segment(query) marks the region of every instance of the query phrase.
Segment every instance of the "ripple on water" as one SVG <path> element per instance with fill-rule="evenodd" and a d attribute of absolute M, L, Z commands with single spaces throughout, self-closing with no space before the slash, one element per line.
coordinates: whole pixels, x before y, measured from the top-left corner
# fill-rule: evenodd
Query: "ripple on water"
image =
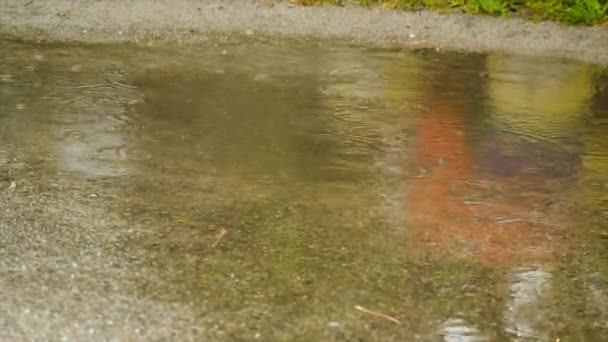
<path fill-rule="evenodd" d="M 608 143 L 605 114 L 606 78 L 593 66 L 509 56 L 375 50 L 333 44 L 218 42 L 217 46 L 142 47 L 126 46 L 20 46 L 0 50 L 0 182 L 17 180 L 16 190 L 0 194 L 12 210 L 31 209 L 33 229 L 20 229 L 25 241 L 46 241 L 34 251 L 52 251 L 61 259 L 64 245 L 78 244 L 72 235 L 55 233 L 64 228 L 92 227 L 89 232 L 103 246 L 104 260 L 125 260 L 119 273 L 113 264 L 77 262 L 95 285 L 99 274 L 131 284 L 128 295 L 143 326 L 153 326 L 154 319 L 137 300 L 187 304 L 192 324 L 204 328 L 212 324 L 226 336 L 248 338 L 253 330 L 263 336 L 314 341 L 328 339 L 327 321 L 336 339 L 412 340 L 421 336 L 448 341 L 477 341 L 497 339 L 546 340 L 555 336 L 578 337 L 581 330 L 604 336 L 605 311 L 590 311 L 589 298 L 600 307 L 605 301 L 608 281 L 606 249 L 599 239 L 606 228 L 608 169 Z M 81 317 L 81 304 L 87 302 L 87 290 L 70 283 L 70 298 L 79 299 L 47 308 L 61 317 Z M 398 318 L 402 326 L 353 311 L 352 307 L 364 304 Z M 63 198 L 65 189 L 76 209 L 38 198 Z M 47 269 L 40 267 L 31 277 L 52 277 Z M 10 295 L 19 308 L 31 298 Z M 48 291 L 63 291 L 63 283 L 48 283 Z M 109 220 L 105 226 L 89 219 L 100 215 Z M 2 274 L 19 286 L 29 283 Z M 125 234 L 119 239 L 105 235 L 109 231 Z M 44 220 L 57 216 L 58 220 L 47 228 Z M 29 187 L 35 191 L 31 198 L 21 190 Z"/>

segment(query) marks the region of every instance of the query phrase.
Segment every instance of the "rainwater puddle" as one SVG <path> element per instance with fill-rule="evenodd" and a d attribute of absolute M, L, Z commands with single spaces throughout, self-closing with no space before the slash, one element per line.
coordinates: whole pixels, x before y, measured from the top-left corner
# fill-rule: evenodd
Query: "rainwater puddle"
<path fill-rule="evenodd" d="M 146 331 L 161 337 L 171 328 L 184 338 L 286 340 L 578 341 L 608 339 L 608 74 L 598 67 L 555 60 L 496 55 L 470 55 L 367 49 L 328 44 L 228 43 L 219 46 L 138 48 L 126 46 L 29 46 L 4 42 L 0 55 L 0 204 L 6 208 L 2 231 L 6 244 L 0 257 L 40 266 L 39 271 L 19 279 L 13 266 L 3 263 L 3 297 L 10 297 L 12 305 L 0 322 L 11 338 L 26 333 L 21 327 L 45 321 L 49 336 L 145 337 Z M 38 290 L 31 282 L 62 271 L 64 265 L 79 264 L 79 272 L 47 284 L 52 292 L 68 288 L 67 304 L 39 297 L 37 309 L 48 306 L 53 314 L 26 316 L 11 311 L 31 304 Z M 45 215 L 7 218 L 26 206 Z M 47 254 L 58 270 L 45 269 Z M 13 238 L 13 231 L 26 231 L 24 238 Z M 109 326 L 124 327 L 119 334 Z"/>

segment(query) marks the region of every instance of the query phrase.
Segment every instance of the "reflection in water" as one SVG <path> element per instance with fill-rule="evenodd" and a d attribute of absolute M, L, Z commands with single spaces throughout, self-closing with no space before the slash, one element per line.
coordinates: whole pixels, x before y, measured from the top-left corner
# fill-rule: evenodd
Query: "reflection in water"
<path fill-rule="evenodd" d="M 568 138 L 579 136 L 578 131 L 584 117 L 587 113 L 586 109 L 594 91 L 593 85 L 594 71 L 590 65 L 574 64 L 561 61 L 550 61 L 540 64 L 529 58 L 513 56 L 494 56 L 488 56 L 487 65 L 489 76 L 487 92 L 488 96 L 488 103 L 494 124 L 508 130 L 542 139 L 563 141 Z"/>
<path fill-rule="evenodd" d="M 580 184 L 578 192 L 584 204 L 586 211 L 592 213 L 592 217 L 598 215 L 604 220 L 608 219 L 608 181 L 608 157 L 606 153 L 608 150 L 608 118 L 608 76 L 605 74 L 602 76 L 592 103 L 593 110 L 587 118 L 585 122 L 585 134 L 580 138 L 585 152 L 582 156 L 582 173 L 578 180 Z"/>
<path fill-rule="evenodd" d="M 588 304 L 591 298 L 605 298 L 608 252 L 599 237 L 606 228 L 607 141 L 605 131 L 605 77 L 593 66 L 515 57 L 447 54 L 425 52 L 370 50 L 339 46 L 254 44 L 245 42 L 218 47 L 48 47 L 42 50 L 16 45 L 0 59 L 0 188 L 19 181 L 6 203 L 31 203 L 29 196 L 70 197 L 72 213 L 80 213 L 70 224 L 90 228 L 73 255 L 82 255 L 94 245 L 100 252 L 78 261 L 94 280 L 98 274 L 108 275 L 91 289 L 72 284 L 71 291 L 86 299 L 92 293 L 109 294 L 108 313 L 116 323 L 140 317 L 142 329 L 154 324 L 145 307 L 163 308 L 161 323 L 187 325 L 199 339 L 220 340 L 411 340 L 423 338 L 451 341 L 578 339 L 583 333 L 594 338 L 608 336 L 601 309 Z M 39 241 L 58 260 L 64 247 L 81 240 L 54 236 L 45 229 L 37 229 L 19 241 Z M 46 319 L 57 324 L 68 316 L 89 319 L 83 326 L 99 329 L 76 301 L 53 309 L 61 314 Z M 402 326 L 352 310 L 356 304 L 398 318 Z M 15 289 L 29 286 L 9 272 L 0 271 Z M 134 302 L 125 313 L 113 298 L 125 298 L 127 292 Z M 115 255 L 129 262 L 105 261 Z M 64 217 L 62 208 L 46 210 Z M 17 307 L 27 300 L 13 295 Z M 47 276 L 44 268 L 32 278 Z M 60 292 L 61 282 L 48 286 Z M 114 220 L 89 220 L 100 215 Z M 25 183 L 32 192 L 20 191 Z"/>
<path fill-rule="evenodd" d="M 61 126 L 55 126 L 54 138 L 60 141 L 57 152 L 58 167 L 60 172 L 77 172 L 84 176 L 94 177 L 123 175 L 127 173 L 126 166 L 122 161 L 126 160 L 127 132 L 127 109 L 130 104 L 137 102 L 137 94 L 136 89 L 125 85 L 124 76 L 110 68 L 100 71 L 88 84 L 77 84 L 73 81 L 67 81 L 62 79 L 56 83 L 57 93 L 44 96 L 51 111 L 47 113 L 48 119 L 59 122 Z M 84 72 L 80 68 L 77 72 Z"/>
<path fill-rule="evenodd" d="M 505 317 L 506 331 L 514 335 L 516 340 L 520 340 L 534 339 L 544 341 L 548 340 L 549 336 L 546 327 L 546 314 L 543 309 L 543 297 L 548 290 L 549 283 L 551 279 L 550 273 L 542 268 L 518 268 L 513 270 L 510 281 L 510 299 L 507 303 Z"/>
<path fill-rule="evenodd" d="M 475 328 L 469 326 L 465 320 L 458 318 L 450 318 L 441 324 L 439 333 L 443 338 L 444 342 L 468 342 L 485 341 L 488 339 L 481 335 L 479 331 Z"/>
<path fill-rule="evenodd" d="M 55 166 L 57 172 L 71 172 L 86 177 L 114 176 L 126 173 L 124 161 L 126 152 L 127 112 L 130 104 L 138 102 L 138 95 L 136 89 L 125 84 L 125 76 L 121 71 L 121 64 L 99 58 L 95 61 L 101 66 L 86 65 L 78 53 L 72 56 L 53 51 L 45 55 L 35 53 L 20 61 L 25 63 L 25 67 L 15 70 L 15 74 L 7 84 L 14 89 L 22 88 L 23 92 L 14 93 L 7 91 L 5 97 L 5 112 L 12 113 L 15 118 L 6 124 L 7 135 L 32 133 L 30 145 L 40 143 L 42 148 L 57 156 L 48 161 Z M 38 126 L 34 126 L 24 118 L 34 121 Z M 30 98 L 22 98 L 24 91 Z M 18 59 L 12 56 L 9 60 Z"/>
<path fill-rule="evenodd" d="M 412 149 L 413 179 L 407 184 L 406 219 L 414 233 L 415 239 L 431 250 L 441 253 L 452 252 L 473 256 L 483 263 L 495 266 L 511 266 L 531 262 L 552 262 L 556 253 L 560 253 L 563 226 L 567 216 L 566 209 L 560 201 L 570 185 L 568 179 L 574 175 L 567 170 L 576 170 L 578 159 L 562 152 L 552 153 L 554 146 L 528 142 L 527 137 L 503 133 L 494 129 L 494 121 L 481 127 L 469 127 L 473 119 L 468 108 L 480 106 L 461 97 L 447 97 L 435 87 L 430 88 L 428 98 L 430 112 L 419 119 L 416 128 L 416 139 Z M 440 79 L 436 84 L 444 84 Z"/>
<path fill-rule="evenodd" d="M 550 281 L 549 274 L 541 269 L 523 272 L 518 269 L 527 265 L 548 265 L 556 262 L 556 257 L 565 251 L 565 235 L 570 215 L 567 197 L 580 170 L 580 149 L 576 147 L 577 130 L 586 114 L 585 106 L 592 93 L 590 68 L 580 70 L 567 64 L 555 63 L 553 69 L 543 65 L 544 74 L 530 73 L 530 67 L 537 67 L 533 62 L 518 64 L 504 57 L 489 56 L 488 61 L 491 116 L 478 120 L 473 116 L 476 98 L 468 94 L 452 97 L 439 90 L 449 77 L 440 73 L 427 94 L 429 113 L 418 120 L 412 152 L 412 180 L 406 184 L 406 221 L 413 234 L 415 244 L 435 254 L 471 257 L 488 266 L 514 268 L 514 279 L 511 286 L 511 301 L 507 302 L 506 332 L 525 338 L 549 339 L 542 310 L 540 288 Z M 550 94 L 562 92 L 561 88 L 570 87 L 573 74 L 585 84 L 577 84 L 575 92 L 563 90 L 570 95 L 559 98 L 564 103 L 545 108 L 547 94 L 542 93 L 537 96 L 525 96 L 525 101 L 520 101 L 526 89 L 538 89 L 538 83 L 548 82 L 551 86 Z M 556 79 L 550 75 L 567 75 Z M 460 331 L 471 335 L 467 328 Z M 456 333 L 447 336 L 461 337 Z"/>

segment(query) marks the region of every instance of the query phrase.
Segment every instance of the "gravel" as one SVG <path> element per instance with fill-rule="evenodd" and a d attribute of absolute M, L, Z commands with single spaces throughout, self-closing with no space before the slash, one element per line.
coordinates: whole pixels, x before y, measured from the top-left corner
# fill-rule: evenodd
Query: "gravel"
<path fill-rule="evenodd" d="M 608 65 L 608 27 L 577 27 L 548 22 L 536 23 L 514 18 L 505 19 L 456 13 L 444 15 L 428 11 L 411 12 L 397 11 L 380 8 L 368 8 L 351 5 L 340 7 L 329 6 L 303 7 L 284 2 L 263 1 L 175 0 L 133 0 L 129 1 L 95 0 L 72 1 L 68 0 L 5 0 L 0 3 L 0 35 L 15 39 L 42 41 L 83 42 L 89 43 L 166 41 L 184 43 L 197 43 L 218 35 L 263 36 L 346 40 L 356 44 L 426 48 L 476 52 L 493 52 L 564 58 L 599 64 Z"/>

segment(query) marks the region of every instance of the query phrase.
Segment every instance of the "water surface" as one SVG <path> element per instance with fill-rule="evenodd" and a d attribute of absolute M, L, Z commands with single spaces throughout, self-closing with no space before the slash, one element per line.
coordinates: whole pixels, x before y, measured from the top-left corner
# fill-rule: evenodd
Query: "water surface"
<path fill-rule="evenodd" d="M 2 193 L 1 298 L 8 309 L 0 315 L 5 337 L 197 339 L 228 340 L 302 340 L 575 341 L 608 339 L 608 77 L 600 67 L 557 60 L 498 55 L 449 54 L 423 51 L 365 49 L 338 44 L 241 42 L 197 47 L 63 46 L 33 46 L 2 42 L 0 53 L 0 186 Z"/>

